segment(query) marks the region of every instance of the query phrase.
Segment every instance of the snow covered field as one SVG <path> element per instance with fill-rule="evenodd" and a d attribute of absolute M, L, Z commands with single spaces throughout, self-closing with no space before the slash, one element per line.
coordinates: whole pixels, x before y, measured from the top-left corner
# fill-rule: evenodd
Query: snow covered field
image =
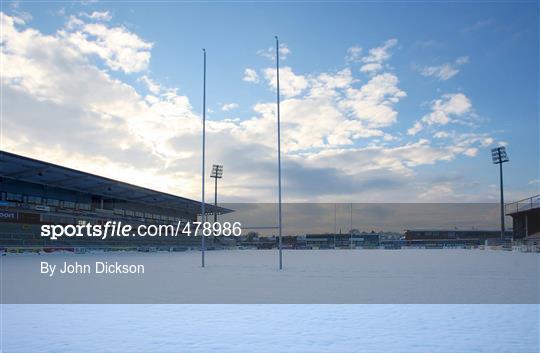
<path fill-rule="evenodd" d="M 293 250 L 284 252 L 284 271 L 277 270 L 277 254 L 275 250 L 207 251 L 207 268 L 200 268 L 200 253 L 196 251 L 176 253 L 160 252 L 156 253 L 116 252 L 84 254 L 10 255 L 2 257 L 3 293 L 4 303 L 62 303 L 179 304 L 244 304 L 255 303 L 328 304 L 357 303 L 396 304 L 400 303 L 413 304 L 540 304 L 539 288 L 540 254 L 498 251 L 470 250 Z M 64 261 L 92 264 L 98 261 L 144 264 L 145 274 L 117 274 L 49 275 L 40 273 L 40 265 L 43 261 L 61 266 Z"/>
<path fill-rule="evenodd" d="M 3 298 L 2 313 L 2 352 L 288 352 L 330 352 L 431 353 L 438 352 L 539 353 L 540 309 L 538 291 L 539 254 L 473 250 L 354 250 L 288 251 L 284 253 L 285 271 L 276 270 L 276 251 L 213 251 L 207 253 L 207 268 L 200 269 L 200 252 L 168 253 L 114 253 L 27 255 L 10 255 L 1 257 Z M 83 276 L 61 276 L 49 278 L 39 273 L 39 262 L 58 263 L 75 260 L 80 262 L 117 261 L 124 263 L 144 263 L 145 275 Z M 29 302 L 42 303 L 148 303 L 136 305 L 46 304 L 22 305 Z M 281 305 L 247 303 L 295 303 Z M 189 303 L 155 305 L 150 303 Z"/>
<path fill-rule="evenodd" d="M 308 352 L 451 353 L 539 353 L 539 305 L 533 305 L 3 305 L 3 353 L 48 352 L 52 353 L 83 352 Z"/>

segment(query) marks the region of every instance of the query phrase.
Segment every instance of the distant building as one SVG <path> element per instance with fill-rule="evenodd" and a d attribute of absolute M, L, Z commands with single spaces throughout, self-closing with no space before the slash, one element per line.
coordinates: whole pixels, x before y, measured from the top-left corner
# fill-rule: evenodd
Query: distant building
<path fill-rule="evenodd" d="M 499 230 L 456 230 L 434 229 L 412 229 L 405 232 L 405 244 L 409 246 L 421 245 L 422 246 L 442 246 L 483 245 L 487 241 L 500 241 L 501 234 Z M 510 239 L 512 235 L 512 231 L 507 231 L 505 238 Z"/>
<path fill-rule="evenodd" d="M 377 233 L 344 234 L 335 234 L 330 233 L 326 234 L 308 234 L 304 236 L 305 242 L 307 248 L 316 248 L 320 249 L 362 247 L 377 247 L 380 243 L 380 235 Z"/>

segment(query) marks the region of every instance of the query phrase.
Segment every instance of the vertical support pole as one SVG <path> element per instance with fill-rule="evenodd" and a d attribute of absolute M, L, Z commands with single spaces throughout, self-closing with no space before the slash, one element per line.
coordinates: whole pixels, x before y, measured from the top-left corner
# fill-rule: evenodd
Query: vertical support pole
<path fill-rule="evenodd" d="M 353 211 L 352 207 L 352 203 L 350 203 L 350 231 L 349 229 L 350 237 L 350 247 L 352 250 L 353 246 L 353 236 L 352 229 L 353 229 L 352 222 L 353 224 L 352 220 L 353 216 L 352 218 Z"/>
<path fill-rule="evenodd" d="M 218 178 L 216 176 L 215 179 L 215 193 L 214 204 L 216 208 L 214 212 L 214 223 L 217 223 L 217 182 Z"/>
<path fill-rule="evenodd" d="M 336 234 L 337 232 L 337 204 L 334 204 L 334 228 L 333 233 Z"/>
<path fill-rule="evenodd" d="M 525 238 L 527 238 L 529 236 L 528 231 L 528 217 L 526 213 L 525 214 Z"/>
<path fill-rule="evenodd" d="M 202 179 L 201 212 L 201 221 L 204 222 L 206 221 L 205 208 L 205 132 L 206 110 L 206 52 L 203 48 L 203 112 L 202 143 Z M 201 234 L 201 267 L 205 268 L 205 238 L 204 234 Z"/>
<path fill-rule="evenodd" d="M 282 263 L 282 205 L 281 182 L 281 161 L 280 138 L 280 88 L 279 65 L 279 40 L 277 36 L 275 36 L 276 52 L 276 68 L 277 90 L 277 123 L 278 145 L 278 198 L 279 236 L 279 267 L 280 271 L 283 268 Z"/>
<path fill-rule="evenodd" d="M 337 204 L 334 204 L 334 223 L 333 240 L 334 244 L 333 247 L 335 250 L 336 246 L 336 242 L 337 224 Z"/>
<path fill-rule="evenodd" d="M 500 148 L 498 153 L 499 155 L 500 175 L 500 188 L 501 218 L 501 241 L 504 241 L 505 235 L 505 228 L 504 201 L 503 180 L 503 169 L 502 165 L 503 165 L 501 157 L 501 153 Z"/>

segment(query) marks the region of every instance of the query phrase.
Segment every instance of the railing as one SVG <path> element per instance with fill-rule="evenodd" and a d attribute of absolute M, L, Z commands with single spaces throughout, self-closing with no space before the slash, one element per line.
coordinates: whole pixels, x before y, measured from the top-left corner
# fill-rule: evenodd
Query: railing
<path fill-rule="evenodd" d="M 511 203 L 509 203 L 505 205 L 505 214 L 511 214 L 528 210 L 540 207 L 540 195 L 536 195 L 528 198 Z"/>

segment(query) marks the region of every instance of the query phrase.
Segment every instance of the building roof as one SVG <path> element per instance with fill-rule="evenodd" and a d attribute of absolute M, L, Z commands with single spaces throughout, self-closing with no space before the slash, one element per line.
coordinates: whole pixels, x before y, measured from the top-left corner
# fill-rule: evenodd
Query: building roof
<path fill-rule="evenodd" d="M 192 213 L 200 214 L 201 202 L 131 184 L 85 172 L 38 160 L 0 150 L 0 177 L 6 178 L 79 192 L 99 196 L 106 198 L 146 204 L 150 206 L 172 209 L 178 209 Z M 205 204 L 205 212 L 222 214 L 233 212 L 233 210 L 215 206 L 210 204 Z"/>
<path fill-rule="evenodd" d="M 500 232 L 500 229 L 442 229 L 424 228 L 426 229 L 420 228 L 416 228 L 418 229 L 407 229 L 404 231 L 409 232 L 448 232 L 469 233 L 473 232 L 476 233 L 480 233 L 484 232 L 487 233 L 496 232 Z M 512 233 L 512 229 L 510 228 L 511 229 L 506 229 L 506 232 Z"/>

